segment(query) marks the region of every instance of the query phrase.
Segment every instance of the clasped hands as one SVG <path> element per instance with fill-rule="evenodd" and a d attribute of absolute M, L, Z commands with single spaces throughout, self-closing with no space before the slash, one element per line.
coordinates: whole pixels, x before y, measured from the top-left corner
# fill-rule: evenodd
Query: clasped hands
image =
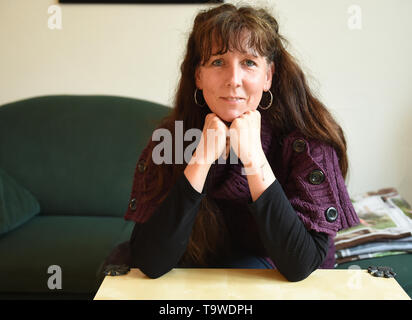
<path fill-rule="evenodd" d="M 232 147 L 236 155 L 242 162 L 245 168 L 259 168 L 267 160 L 262 148 L 260 132 L 261 130 L 261 116 L 259 111 L 253 110 L 244 113 L 233 121 L 229 127 L 214 113 L 210 113 L 206 116 L 201 138 L 194 155 L 195 159 L 198 163 L 202 163 L 211 164 L 221 156 L 226 160 Z"/>

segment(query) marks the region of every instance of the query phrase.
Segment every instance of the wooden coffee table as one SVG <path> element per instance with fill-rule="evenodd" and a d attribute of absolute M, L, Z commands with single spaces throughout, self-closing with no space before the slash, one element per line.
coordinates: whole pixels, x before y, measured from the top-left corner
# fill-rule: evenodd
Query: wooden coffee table
<path fill-rule="evenodd" d="M 299 282 L 288 282 L 277 270 L 263 269 L 210 269 L 198 268 L 194 269 L 176 268 L 157 279 L 151 279 L 146 276 L 138 269 L 132 269 L 128 274 L 120 276 L 106 276 L 94 299 L 99 300 L 130 300 L 229 300 L 233 299 L 248 300 L 317 299 L 325 300 L 346 299 L 356 300 L 361 299 L 403 299 L 411 300 L 394 278 L 380 278 L 372 276 L 365 270 L 333 270 L 319 269 L 315 271 L 307 278 Z"/>

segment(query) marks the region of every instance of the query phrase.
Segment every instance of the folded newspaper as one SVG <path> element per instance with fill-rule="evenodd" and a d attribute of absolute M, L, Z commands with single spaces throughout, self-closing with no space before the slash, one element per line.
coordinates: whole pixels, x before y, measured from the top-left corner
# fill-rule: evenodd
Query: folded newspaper
<path fill-rule="evenodd" d="M 396 189 L 392 188 L 387 188 L 354 196 L 351 198 L 354 208 L 358 215 L 361 223 L 358 226 L 340 231 L 334 239 L 337 263 L 370 257 L 380 256 L 389 254 L 410 252 L 412 249 L 412 238 L 407 238 L 412 236 L 412 209 L 409 203 L 401 197 Z"/>
<path fill-rule="evenodd" d="M 412 251 L 383 251 L 381 252 L 376 252 L 363 254 L 357 255 L 353 255 L 345 257 L 337 257 L 336 260 L 336 265 L 337 265 L 348 262 L 364 259 L 375 258 L 387 256 L 392 255 L 396 255 L 403 254 L 412 253 Z"/>

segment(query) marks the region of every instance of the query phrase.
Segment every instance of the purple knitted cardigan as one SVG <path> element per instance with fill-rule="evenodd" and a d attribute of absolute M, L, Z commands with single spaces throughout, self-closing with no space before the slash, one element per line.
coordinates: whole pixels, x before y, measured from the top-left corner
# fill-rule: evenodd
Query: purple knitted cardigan
<path fill-rule="evenodd" d="M 334 148 L 321 141 L 306 138 L 297 129 L 283 138 L 278 137 L 271 127 L 263 112 L 261 123 L 261 136 L 262 148 L 276 177 L 283 189 L 292 206 L 307 229 L 328 234 L 330 239 L 330 244 L 327 257 L 320 268 L 334 268 L 335 252 L 333 239 L 337 231 L 359 224 L 359 220 L 350 200 L 344 180 L 340 170 L 338 157 Z M 256 224 L 247 208 L 247 203 L 252 201 L 246 176 L 241 174 L 242 164 L 239 159 L 238 164 L 230 164 L 228 159 L 225 164 L 217 163 L 212 165 L 205 184 L 206 194 L 216 201 L 233 231 L 233 234 L 242 245 L 248 249 L 264 253 L 263 246 L 257 233 Z M 142 153 L 135 171 L 131 200 L 135 203 L 133 210 L 129 207 L 125 215 L 125 219 L 137 222 L 145 222 L 156 208 L 153 203 L 142 203 L 137 201 L 142 191 L 142 182 L 146 179 L 146 184 L 150 184 L 150 175 L 137 169 L 149 152 L 149 144 Z M 324 182 L 318 185 L 311 184 L 308 177 L 313 170 L 321 170 L 325 176 Z M 337 219 L 331 222 L 326 219 L 325 213 L 330 206 L 336 208 L 338 213 Z M 293 143 L 298 139 L 304 140 L 306 146 L 304 152 L 296 152 L 293 147 Z"/>

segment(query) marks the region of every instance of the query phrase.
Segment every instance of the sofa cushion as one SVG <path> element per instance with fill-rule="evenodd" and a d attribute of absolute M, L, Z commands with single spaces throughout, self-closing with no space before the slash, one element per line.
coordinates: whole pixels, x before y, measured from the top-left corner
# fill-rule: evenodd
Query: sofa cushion
<path fill-rule="evenodd" d="M 130 238 L 133 225 L 121 218 L 113 217 L 61 216 L 46 216 L 38 215 L 22 226 L 0 237 L 0 293 L 47 293 L 51 294 L 84 293 L 96 292 L 103 278 L 100 274 L 98 274 L 105 259 L 116 245 Z M 56 272 L 48 273 L 48 268 L 54 265 L 60 266 L 61 272 L 61 279 L 62 289 L 49 290 L 48 281 Z"/>
<path fill-rule="evenodd" d="M 40 209 L 39 203 L 31 193 L 3 170 L 0 167 L 0 235 L 6 233 L 23 224 L 39 213 Z"/>

